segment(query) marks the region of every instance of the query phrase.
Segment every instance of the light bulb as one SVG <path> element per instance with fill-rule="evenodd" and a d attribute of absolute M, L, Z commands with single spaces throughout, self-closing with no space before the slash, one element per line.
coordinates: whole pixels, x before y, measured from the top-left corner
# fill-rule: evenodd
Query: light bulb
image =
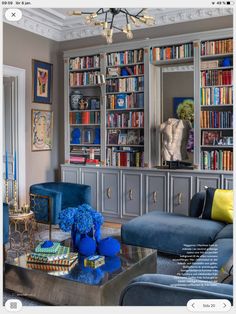
<path fill-rule="evenodd" d="M 141 26 L 140 25 L 140 23 L 138 19 L 132 16 L 130 16 L 130 18 L 133 24 L 137 27 Z"/>
<path fill-rule="evenodd" d="M 87 16 L 86 15 L 85 20 L 87 24 L 91 24 L 92 23 L 92 19 L 90 14 L 89 16 Z"/>
<path fill-rule="evenodd" d="M 111 44 L 113 40 L 112 41 L 113 33 L 113 29 L 109 29 L 108 28 L 106 37 L 107 43 Z"/>
<path fill-rule="evenodd" d="M 102 34 L 103 36 L 107 36 L 108 24 L 108 22 L 104 22 L 103 25 L 103 29 Z"/>
<path fill-rule="evenodd" d="M 93 18 L 97 17 L 97 13 L 95 12 L 91 14 L 90 13 L 91 19 L 95 19 Z"/>
<path fill-rule="evenodd" d="M 146 19 L 145 18 L 141 16 L 140 18 L 139 16 L 139 19 L 142 23 L 146 23 Z"/>
<path fill-rule="evenodd" d="M 146 22 L 147 25 L 155 25 L 155 20 L 151 19 L 147 19 Z"/>

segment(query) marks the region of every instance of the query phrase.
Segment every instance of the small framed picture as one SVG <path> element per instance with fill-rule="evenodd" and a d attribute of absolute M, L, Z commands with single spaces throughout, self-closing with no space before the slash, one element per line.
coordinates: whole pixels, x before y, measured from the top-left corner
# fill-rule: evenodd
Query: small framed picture
<path fill-rule="evenodd" d="M 116 109 L 126 109 L 127 107 L 126 94 L 118 94 L 116 98 L 115 110 Z"/>
<path fill-rule="evenodd" d="M 42 103 L 51 104 L 52 102 L 52 74 L 53 66 L 52 64 L 37 60 L 32 60 L 32 82 L 33 102 L 38 103 Z"/>
<path fill-rule="evenodd" d="M 127 133 L 119 133 L 118 140 L 118 144 L 122 145 L 126 145 L 127 143 Z"/>
<path fill-rule="evenodd" d="M 52 149 L 53 127 L 53 112 L 49 110 L 38 110 L 32 109 L 32 151 L 43 151 L 50 150 Z"/>

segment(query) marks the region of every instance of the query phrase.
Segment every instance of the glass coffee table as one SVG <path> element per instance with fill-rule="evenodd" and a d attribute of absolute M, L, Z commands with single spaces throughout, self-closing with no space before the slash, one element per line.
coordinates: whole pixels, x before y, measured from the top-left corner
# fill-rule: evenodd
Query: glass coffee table
<path fill-rule="evenodd" d="M 65 305 L 78 306 L 119 305 L 119 300 L 121 292 L 134 277 L 146 273 L 156 273 L 157 257 L 156 250 L 129 245 L 121 244 L 121 249 L 119 254 L 112 258 L 106 258 L 106 264 L 96 269 L 86 268 L 83 265 L 83 259 L 79 258 L 75 265 L 69 270 L 62 269 L 58 271 L 48 271 L 28 268 L 26 261 L 26 255 L 23 255 L 13 261 L 5 261 L 5 288 L 23 296 L 37 300 L 46 303 L 44 304 L 67 306 Z M 63 241 L 63 245 L 68 244 Z"/>

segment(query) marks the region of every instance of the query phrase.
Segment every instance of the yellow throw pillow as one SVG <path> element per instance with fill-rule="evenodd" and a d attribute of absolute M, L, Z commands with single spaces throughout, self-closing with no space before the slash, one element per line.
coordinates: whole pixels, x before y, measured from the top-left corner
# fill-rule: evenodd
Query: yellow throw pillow
<path fill-rule="evenodd" d="M 233 190 L 216 189 L 212 188 L 207 188 L 206 193 L 206 197 L 202 218 L 205 219 L 210 219 L 220 221 L 227 223 L 233 223 Z"/>

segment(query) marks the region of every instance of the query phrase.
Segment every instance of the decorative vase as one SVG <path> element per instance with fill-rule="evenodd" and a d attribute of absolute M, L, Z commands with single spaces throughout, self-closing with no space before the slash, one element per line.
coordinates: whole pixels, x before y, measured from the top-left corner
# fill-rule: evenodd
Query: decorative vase
<path fill-rule="evenodd" d="M 80 100 L 84 97 L 83 96 L 80 91 L 76 90 L 74 92 L 73 90 L 70 96 L 70 104 L 71 110 L 79 110 L 79 104 Z"/>
<path fill-rule="evenodd" d="M 79 245 L 81 237 L 80 233 L 78 232 L 77 231 L 74 225 L 73 224 L 71 231 L 72 246 L 74 251 L 78 251 L 79 249 Z"/>

